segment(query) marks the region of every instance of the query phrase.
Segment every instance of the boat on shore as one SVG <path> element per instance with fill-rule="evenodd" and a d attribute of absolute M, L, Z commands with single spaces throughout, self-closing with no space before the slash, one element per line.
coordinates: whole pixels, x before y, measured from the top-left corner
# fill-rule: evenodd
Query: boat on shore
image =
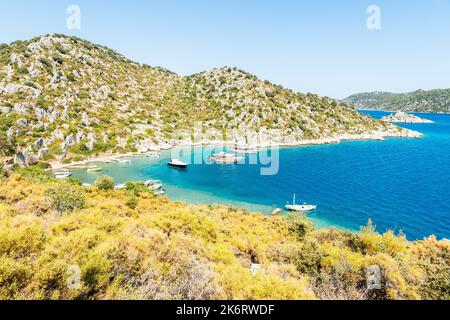
<path fill-rule="evenodd" d="M 289 204 L 285 206 L 286 210 L 290 211 L 301 212 L 308 212 L 313 211 L 317 209 L 317 206 L 315 205 L 305 204 L 307 203 L 300 205 L 296 205 L 296 196 L 294 193 L 293 201 L 292 205 Z"/>
<path fill-rule="evenodd" d="M 283 210 L 279 208 L 275 209 L 274 211 L 272 211 L 270 215 L 275 216 L 279 215 L 283 213 Z"/>
<path fill-rule="evenodd" d="M 168 164 L 169 167 L 175 168 L 186 169 L 188 165 L 188 164 L 178 159 L 172 159 Z"/>

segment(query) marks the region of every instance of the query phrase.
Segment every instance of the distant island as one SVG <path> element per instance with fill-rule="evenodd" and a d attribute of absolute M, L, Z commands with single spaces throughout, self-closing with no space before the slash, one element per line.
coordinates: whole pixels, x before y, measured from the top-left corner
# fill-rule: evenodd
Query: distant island
<path fill-rule="evenodd" d="M 383 121 L 394 123 L 435 123 L 432 121 L 427 119 L 421 118 L 417 116 L 400 111 L 396 113 L 386 116 L 381 119 Z"/>
<path fill-rule="evenodd" d="M 16 158 L 23 164 L 35 162 L 33 158 L 50 163 L 70 163 L 83 161 L 108 153 L 116 154 L 145 153 L 192 143 L 195 125 L 200 122 L 204 130 L 214 129 L 220 132 L 236 130 L 245 134 L 252 131 L 252 136 L 240 137 L 245 143 L 263 147 L 271 145 L 287 146 L 334 143 L 344 140 L 381 140 L 385 137 L 420 138 L 421 134 L 363 115 L 344 104 L 330 98 L 296 92 L 260 79 L 240 69 L 225 67 L 183 77 L 160 67 L 154 67 L 134 62 L 110 49 L 78 38 L 55 34 L 39 37 L 29 40 L 0 45 L 0 131 L 26 154 Z M 223 143 L 223 137 L 202 137 L 199 143 Z M 184 137 L 175 134 L 181 130 L 188 132 Z"/>
<path fill-rule="evenodd" d="M 400 93 L 380 92 L 380 91 L 361 93 L 353 95 L 341 101 L 352 107 L 359 109 L 368 109 L 390 111 L 421 112 L 426 113 L 450 113 L 450 89 L 437 89 L 428 91 L 420 90 L 409 93 Z"/>

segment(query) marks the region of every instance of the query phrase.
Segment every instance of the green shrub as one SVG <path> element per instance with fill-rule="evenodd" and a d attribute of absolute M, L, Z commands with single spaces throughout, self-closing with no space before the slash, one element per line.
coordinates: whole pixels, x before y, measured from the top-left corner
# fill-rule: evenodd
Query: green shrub
<path fill-rule="evenodd" d="M 138 197 L 133 194 L 126 200 L 126 206 L 132 209 L 135 209 L 137 207 L 138 203 L 139 202 Z"/>
<path fill-rule="evenodd" d="M 112 177 L 106 176 L 102 176 L 96 180 L 95 185 L 99 190 L 107 191 L 110 190 L 114 190 L 115 184 L 114 180 Z"/>
<path fill-rule="evenodd" d="M 51 199 L 52 208 L 56 210 L 61 214 L 64 212 L 72 212 L 78 209 L 84 209 L 86 201 L 84 191 L 80 187 L 68 184 L 65 184 L 60 186 L 52 188 L 46 190 L 45 195 Z"/>
<path fill-rule="evenodd" d="M 298 237 L 299 239 L 303 239 L 307 233 L 312 231 L 314 229 L 312 224 L 311 223 L 304 214 L 295 213 L 291 213 L 287 215 L 286 220 L 289 232 L 290 232 Z"/>
<path fill-rule="evenodd" d="M 0 180 L 6 177 L 7 177 L 7 172 L 5 168 L 4 167 L 3 163 L 0 163 Z"/>
<path fill-rule="evenodd" d="M 38 165 L 34 165 L 28 167 L 16 169 L 16 172 L 25 177 L 35 179 L 33 180 L 42 181 L 46 181 L 50 179 L 49 175 L 48 175 L 42 167 Z"/>
<path fill-rule="evenodd" d="M 135 196 L 139 196 L 142 193 L 152 193 L 152 190 L 147 187 L 144 183 L 140 182 L 130 182 L 126 183 L 126 190 L 130 193 Z"/>

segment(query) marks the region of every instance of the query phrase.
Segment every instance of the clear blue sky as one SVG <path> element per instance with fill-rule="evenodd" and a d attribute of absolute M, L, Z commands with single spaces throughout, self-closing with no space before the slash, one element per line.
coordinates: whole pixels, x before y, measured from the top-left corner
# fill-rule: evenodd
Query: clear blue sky
<path fill-rule="evenodd" d="M 18 39 L 22 40 L 48 33 L 61 33 L 74 35 L 111 47 L 131 59 L 152 65 L 160 65 L 180 74 L 186 75 L 226 65 L 239 67 L 271 81 L 302 92 L 312 92 L 339 98 L 361 91 L 384 90 L 397 92 L 436 88 L 450 88 L 450 0 L 358 0 L 317 0 L 313 1 L 289 0 L 133 0 L 124 1 L 88 0 L 42 0 L 38 1 L 22 0 L 0 0 L 0 42 L 8 43 Z M 381 8 L 382 18 L 382 29 L 377 32 L 366 28 L 367 6 L 375 4 Z M 78 4 L 81 9 L 81 30 L 68 30 L 66 26 L 66 10 L 69 4 Z"/>

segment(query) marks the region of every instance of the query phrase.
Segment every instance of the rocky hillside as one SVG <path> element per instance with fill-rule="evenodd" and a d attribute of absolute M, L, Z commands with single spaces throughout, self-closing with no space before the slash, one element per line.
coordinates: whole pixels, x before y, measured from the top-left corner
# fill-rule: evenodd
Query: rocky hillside
<path fill-rule="evenodd" d="M 450 113 L 450 89 L 438 89 L 429 91 L 419 90 L 415 92 L 398 94 L 386 92 L 374 92 L 355 94 L 342 101 L 356 108 L 366 108 L 380 110 L 414 112 L 445 113 Z"/>
<path fill-rule="evenodd" d="M 179 76 L 167 70 L 136 63 L 109 49 L 77 38 L 60 35 L 52 35 L 0 46 L 0 128 L 9 138 L 14 139 L 20 149 L 26 149 L 44 159 L 80 160 L 91 155 L 107 152 L 145 152 L 189 142 L 190 136 L 194 134 L 193 127 L 200 120 L 203 124 L 203 129 L 215 128 L 221 131 L 232 129 L 256 133 L 247 137 L 226 137 L 232 140 L 242 140 L 259 145 L 275 144 L 292 145 L 313 142 L 329 142 L 341 139 L 378 138 L 385 136 L 418 136 L 412 132 L 363 116 L 352 109 L 331 99 L 309 94 L 301 94 L 258 79 L 254 76 L 235 68 L 222 68 L 186 77 Z M 188 137 L 177 137 L 173 135 L 179 129 L 191 130 Z M 272 129 L 279 129 L 279 137 L 273 137 Z"/>

